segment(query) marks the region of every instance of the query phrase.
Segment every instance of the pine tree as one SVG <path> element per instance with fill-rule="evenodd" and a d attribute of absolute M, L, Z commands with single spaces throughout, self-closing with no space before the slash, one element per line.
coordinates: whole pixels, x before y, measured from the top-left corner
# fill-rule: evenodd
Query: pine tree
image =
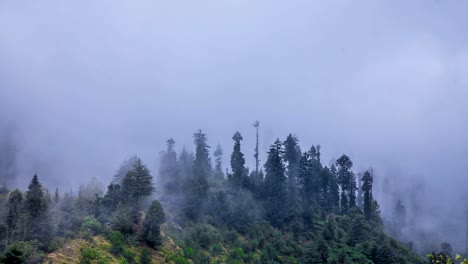
<path fill-rule="evenodd" d="M 283 144 L 284 148 L 283 158 L 286 163 L 287 186 L 288 192 L 288 202 L 292 210 L 296 206 L 297 198 L 297 183 L 298 179 L 299 169 L 301 158 L 301 151 L 298 138 L 295 135 L 289 134 Z"/>
<path fill-rule="evenodd" d="M 168 199 L 169 196 L 176 194 L 181 191 L 179 187 L 181 182 L 180 174 L 178 165 L 177 156 L 175 149 L 175 141 L 171 138 L 166 141 L 167 145 L 166 151 L 161 153 L 159 173 L 159 182 L 162 187 L 161 194 L 164 199 Z"/>
<path fill-rule="evenodd" d="M 129 171 L 133 169 L 135 165 L 138 160 L 138 157 L 136 156 L 131 156 L 131 157 L 123 162 L 116 173 L 113 177 L 112 183 L 117 184 L 121 184 L 122 181 Z"/>
<path fill-rule="evenodd" d="M 185 209 L 185 213 L 188 217 L 193 219 L 197 218 L 201 211 L 202 206 L 206 199 L 209 187 L 207 179 L 211 176 L 211 161 L 209 157 L 209 147 L 207 143 L 207 138 L 205 134 L 200 130 L 194 134 L 194 141 L 196 148 L 195 158 L 193 164 L 193 176 L 187 180 L 187 184 L 188 192 L 186 198 Z"/>
<path fill-rule="evenodd" d="M 357 199 L 356 194 L 357 190 L 356 181 L 356 177 L 354 173 L 352 172 L 350 172 L 349 191 L 349 208 L 352 208 L 357 206 Z"/>
<path fill-rule="evenodd" d="M 340 203 L 342 212 L 347 212 L 348 209 L 354 205 L 350 203 L 350 197 L 353 196 L 349 194 L 355 189 L 352 186 L 352 179 L 353 181 L 352 173 L 350 170 L 353 164 L 349 157 L 344 154 L 335 162 L 338 168 L 338 182 L 341 188 L 341 196 Z"/>
<path fill-rule="evenodd" d="M 304 206 L 305 208 L 309 205 L 311 201 L 311 197 L 310 190 L 312 183 L 312 178 L 311 180 L 312 175 L 311 171 L 312 167 L 312 162 L 310 158 L 309 152 L 304 152 L 302 155 L 299 166 L 298 179 L 298 184 L 297 186 L 300 199 Z"/>
<path fill-rule="evenodd" d="M 217 180 L 223 180 L 225 177 L 222 167 L 222 163 L 223 151 L 222 146 L 218 144 L 215 151 L 214 150 L 215 163 L 214 178 Z"/>
<path fill-rule="evenodd" d="M 320 145 L 312 146 L 309 152 L 311 160 L 311 181 L 310 192 L 311 198 L 314 204 L 320 205 L 321 199 L 325 197 L 320 197 L 322 191 L 326 191 L 325 189 L 321 190 L 324 184 L 323 171 L 322 165 L 320 161 Z"/>
<path fill-rule="evenodd" d="M 150 173 L 149 169 L 143 164 L 142 165 L 141 159 L 138 159 L 132 170 L 129 171 L 122 181 L 122 188 L 123 194 L 130 198 L 134 199 L 136 205 L 139 206 L 139 202 L 141 197 L 149 196 L 153 193 L 154 189 L 153 182 L 152 183 L 153 178 Z"/>
<path fill-rule="evenodd" d="M 330 191 L 329 198 L 329 208 L 330 206 L 332 212 L 335 213 L 339 208 L 339 202 L 340 194 L 338 181 L 337 176 L 337 170 L 335 165 L 333 164 L 330 169 L 330 174 L 329 187 Z"/>
<path fill-rule="evenodd" d="M 8 203 L 8 213 L 6 221 L 7 227 L 7 245 L 10 241 L 15 240 L 20 238 L 19 236 L 22 218 L 21 212 L 23 201 L 23 195 L 21 191 L 16 189 L 9 194 Z"/>
<path fill-rule="evenodd" d="M 194 157 L 193 153 L 187 151 L 185 147 L 183 147 L 178 159 L 178 163 L 179 171 L 181 175 L 181 179 L 184 180 L 191 179 L 193 176 L 193 169 Z"/>
<path fill-rule="evenodd" d="M 25 207 L 26 211 L 30 217 L 30 218 L 34 219 L 47 210 L 47 205 L 43 190 L 38 178 L 37 174 L 35 174 L 32 179 L 28 187 L 28 191 L 26 192 Z"/>
<path fill-rule="evenodd" d="M 274 225 L 278 226 L 283 224 L 283 218 L 288 217 L 286 214 L 286 208 L 287 188 L 284 164 L 282 157 L 283 151 L 281 142 L 278 138 L 270 147 L 267 160 L 265 164 L 265 169 L 266 173 L 265 178 L 265 184 L 266 212 L 267 216 L 272 223 Z"/>
<path fill-rule="evenodd" d="M 25 236 L 26 234 L 26 239 L 37 239 L 42 242 L 47 241 L 50 237 L 50 230 L 51 232 L 50 222 L 48 218 L 48 203 L 41 185 L 36 174 L 33 176 L 32 180 L 29 185 L 25 197 L 24 208 L 26 212 L 27 219 Z"/>
<path fill-rule="evenodd" d="M 241 145 L 240 143 L 243 139 L 240 133 L 236 132 L 233 136 L 234 143 L 234 147 L 231 156 L 231 164 L 232 174 L 229 179 L 233 186 L 238 187 L 248 187 L 247 182 L 247 174 L 246 176 L 247 171 L 245 167 L 245 162 L 244 155 L 241 151 Z"/>
<path fill-rule="evenodd" d="M 372 186 L 373 182 L 372 175 L 368 172 L 370 171 L 365 171 L 365 172 L 361 180 L 363 182 L 362 186 L 363 194 L 364 192 L 363 199 L 363 208 L 364 214 L 367 220 L 371 220 L 372 216 L 372 199 L 373 201 L 372 192 Z"/>
<path fill-rule="evenodd" d="M 54 194 L 54 203 L 57 204 L 59 202 L 60 198 L 58 187 L 57 187 Z"/>
<path fill-rule="evenodd" d="M 148 210 L 145 219 L 143 223 L 142 232 L 142 238 L 149 246 L 153 248 L 162 244 L 162 240 L 160 230 L 160 225 L 166 221 L 164 209 L 159 202 L 160 201 L 154 200 Z"/>

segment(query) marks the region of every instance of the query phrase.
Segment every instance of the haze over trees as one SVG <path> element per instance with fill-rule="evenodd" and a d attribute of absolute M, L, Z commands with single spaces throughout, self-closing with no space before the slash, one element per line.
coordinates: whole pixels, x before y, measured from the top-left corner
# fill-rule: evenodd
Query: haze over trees
<path fill-rule="evenodd" d="M 5 189 L 1 197 L 2 201 L 0 229 L 2 236 L 0 247 L 2 251 L 1 263 L 39 263 L 46 260 L 46 254 L 58 250 L 69 242 L 79 238 L 95 241 L 104 238 L 111 244 L 108 252 L 93 246 L 82 246 L 80 258 L 82 263 L 97 261 L 106 264 L 105 258 L 117 258 L 126 263 L 150 263 L 152 258 L 151 250 L 161 250 L 169 243 L 175 243 L 178 247 L 169 253 L 165 248 L 165 261 L 204 263 L 342 263 L 425 263 L 426 261 L 411 250 L 412 245 L 407 245 L 385 234 L 378 204 L 373 195 L 373 170 L 356 173 L 352 171 L 353 163 L 345 153 L 329 166 L 322 164 L 320 145 L 314 145 L 304 152 L 301 148 L 297 136 L 290 134 L 283 140 L 277 139 L 270 145 L 263 168 L 249 172 L 243 150 L 243 137 L 238 131 L 232 136 L 233 146 L 230 155 L 230 173 L 224 174 L 223 169 L 223 149 L 219 144 L 213 152 L 214 165 L 211 160 L 211 153 L 207 135 L 200 130 L 193 134 L 194 155 L 184 147 L 178 156 L 175 139 L 168 139 L 165 150 L 160 153 L 160 164 L 157 177 L 153 177 L 152 173 L 139 157 L 133 157 L 123 163 L 105 192 L 95 188 L 100 185 L 95 182 L 80 186 L 78 193 L 61 192 L 59 188 L 53 188 L 53 194 L 41 184 L 39 176 L 34 175 L 26 191 Z M 399 200 L 395 208 L 395 226 L 404 226 L 405 207 Z M 453 254 L 449 243 L 443 245 L 440 256 L 449 258 Z"/>

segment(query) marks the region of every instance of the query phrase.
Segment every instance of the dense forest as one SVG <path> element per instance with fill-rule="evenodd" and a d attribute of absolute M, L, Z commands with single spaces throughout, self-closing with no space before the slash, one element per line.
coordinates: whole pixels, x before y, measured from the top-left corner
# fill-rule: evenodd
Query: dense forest
<path fill-rule="evenodd" d="M 380 264 L 405 263 L 450 263 L 455 256 L 448 243 L 443 243 L 441 253 L 422 256 L 412 251 L 413 243 L 403 243 L 385 233 L 378 203 L 373 196 L 373 171 L 354 172 L 351 158 L 344 154 L 328 167 L 321 162 L 321 147 L 318 145 L 302 150 L 298 138 L 291 133 L 283 140 L 278 139 L 270 145 L 263 167 L 259 158 L 257 121 L 257 144 L 255 148 L 255 169 L 249 170 L 246 166 L 246 158 L 242 151 L 242 136 L 238 131 L 232 136 L 233 143 L 229 167 L 222 164 L 224 151 L 220 145 L 212 149 L 205 134 L 200 130 L 193 134 L 194 153 L 184 148 L 178 155 L 174 139 L 167 140 L 167 148 L 161 152 L 159 171 L 153 174 L 142 160 L 134 155 L 122 164 L 105 190 L 100 187 L 99 181 L 95 179 L 73 191 L 63 191 L 56 187 L 41 185 L 41 174 L 33 176 L 26 190 L 10 189 L 5 183 L 0 189 L 0 235 L 1 263 L 249 263 L 372 263 Z M 403 204 L 396 207 L 403 211 Z"/>

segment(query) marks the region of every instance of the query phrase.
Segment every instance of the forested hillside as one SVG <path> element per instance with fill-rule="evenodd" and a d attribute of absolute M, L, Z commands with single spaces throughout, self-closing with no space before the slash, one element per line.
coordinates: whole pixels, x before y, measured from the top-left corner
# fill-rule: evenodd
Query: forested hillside
<path fill-rule="evenodd" d="M 321 149 L 319 145 L 301 150 L 298 138 L 291 134 L 283 141 L 279 139 L 272 143 L 263 166 L 259 163 L 258 142 L 255 157 L 256 169 L 248 170 L 242 148 L 242 136 L 238 131 L 234 135 L 229 167 L 223 165 L 223 149 L 219 146 L 210 149 L 206 135 L 201 131 L 194 133 L 194 153 L 184 148 L 180 154 L 176 153 L 175 140 L 167 140 L 167 149 L 161 153 L 159 171 L 154 173 L 136 156 L 122 164 L 106 190 L 101 190 L 97 180 L 81 186 L 77 191 L 66 192 L 52 186 L 42 186 L 39 175 L 35 174 L 26 190 L 9 190 L 5 184 L 0 190 L 1 208 L 0 237 L 1 263 L 241 263 L 374 263 L 378 264 L 427 263 L 426 259 L 412 252 L 411 245 L 405 245 L 384 233 L 378 204 L 373 195 L 373 171 L 353 172 L 353 161 L 344 153 L 330 166 L 324 166 L 321 160 Z M 447 257 L 453 253 L 445 251 L 440 256 Z"/>

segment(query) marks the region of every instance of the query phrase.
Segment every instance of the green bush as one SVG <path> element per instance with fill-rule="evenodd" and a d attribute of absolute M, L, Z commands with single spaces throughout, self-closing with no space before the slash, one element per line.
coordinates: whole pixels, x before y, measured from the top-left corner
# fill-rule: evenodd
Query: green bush
<path fill-rule="evenodd" d="M 111 235 L 110 240 L 111 245 L 110 252 L 115 255 L 119 255 L 124 252 L 124 244 L 125 238 L 123 234 L 118 231 L 114 231 Z"/>
<path fill-rule="evenodd" d="M 110 263 L 106 258 L 106 257 L 101 254 L 97 249 L 88 247 L 83 247 L 79 250 L 81 251 L 80 264 L 96 264 L 94 263 L 101 264 L 106 264 Z"/>
<path fill-rule="evenodd" d="M 101 232 L 102 228 L 102 226 L 100 222 L 95 218 L 91 216 L 89 216 L 85 218 L 82 223 L 80 229 L 83 232 L 88 232 L 92 235 L 95 235 Z"/>

